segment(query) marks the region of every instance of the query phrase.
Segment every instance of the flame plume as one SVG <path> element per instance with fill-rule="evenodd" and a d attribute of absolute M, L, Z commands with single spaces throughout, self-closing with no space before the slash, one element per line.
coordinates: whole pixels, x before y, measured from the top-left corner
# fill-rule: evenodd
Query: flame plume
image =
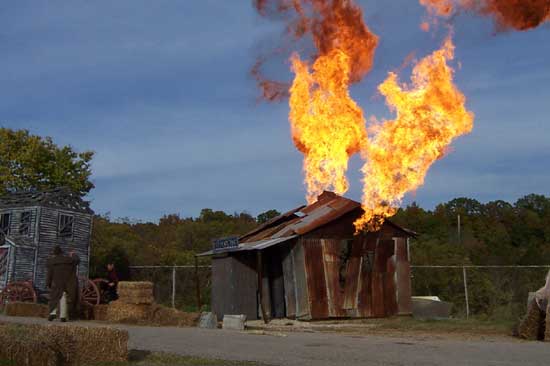
<path fill-rule="evenodd" d="M 366 145 L 362 153 L 366 161 L 362 169 L 364 176 L 363 209 L 365 213 L 355 224 L 357 230 L 376 230 L 387 217 L 394 215 L 405 194 L 423 184 L 426 173 L 434 162 L 443 157 L 449 145 L 454 138 L 470 132 L 473 126 L 474 115 L 465 108 L 465 97 L 453 83 L 453 69 L 448 66 L 448 61 L 454 59 L 454 46 L 449 36 L 442 48 L 419 62 L 413 69 L 411 86 L 401 85 L 395 73 L 390 73 L 387 79 L 379 86 L 379 90 L 386 98 L 388 106 L 396 113 L 396 118 L 380 125 L 372 142 Z"/>
<path fill-rule="evenodd" d="M 290 119 L 292 136 L 297 149 L 304 154 L 304 169 L 308 203 L 312 203 L 323 190 L 332 190 L 339 194 L 345 193 L 348 188 L 346 173 L 350 156 L 359 152 L 367 137 L 365 122 L 361 108 L 349 96 L 349 85 L 362 79 L 372 68 L 374 55 L 378 42 L 378 37 L 372 34 L 364 22 L 361 9 L 351 0 L 256 0 L 256 8 L 260 14 L 266 16 L 273 10 L 278 14 L 285 14 L 288 20 L 287 31 L 295 40 L 308 35 L 312 37 L 315 49 L 310 62 L 303 60 L 296 52 L 291 58 L 292 68 L 295 74 L 295 78 L 290 89 Z M 260 77 L 258 81 L 267 97 L 281 95 L 280 84 Z M 255 76 L 259 75 L 259 66 L 258 62 L 255 66 Z"/>
<path fill-rule="evenodd" d="M 349 56 L 343 51 L 338 49 L 327 55 L 319 57 L 312 66 L 314 72 L 310 72 L 308 65 L 299 59 L 296 54 L 292 59 L 293 69 L 296 76 L 291 89 L 290 104 L 290 116 L 292 135 L 296 146 L 304 155 L 304 169 L 308 203 L 314 202 L 319 194 L 326 190 L 332 190 L 339 194 L 345 193 L 348 188 L 346 173 L 350 156 L 360 151 L 361 146 L 366 140 L 367 135 L 362 111 L 351 98 L 348 91 L 350 72 Z"/>
<path fill-rule="evenodd" d="M 426 7 L 431 15 L 437 15 L 447 17 L 451 15 L 455 9 L 464 9 L 469 11 L 473 11 L 481 15 L 493 17 L 499 30 L 513 29 L 523 31 L 537 27 L 545 22 L 550 22 L 550 0 L 420 0 L 420 3 Z"/>

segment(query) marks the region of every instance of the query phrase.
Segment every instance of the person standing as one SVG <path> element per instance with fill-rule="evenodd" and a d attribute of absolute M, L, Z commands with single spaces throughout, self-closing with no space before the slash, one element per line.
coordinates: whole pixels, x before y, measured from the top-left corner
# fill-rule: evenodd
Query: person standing
<path fill-rule="evenodd" d="M 54 320 L 57 315 L 63 323 L 68 320 L 68 301 L 72 307 L 77 299 L 77 291 L 75 275 L 77 262 L 78 257 L 65 256 L 60 246 L 55 246 L 53 250 L 53 256 L 48 259 L 47 264 L 47 271 L 46 286 L 50 289 L 49 310 L 50 313 L 48 319 L 50 321 Z"/>
<path fill-rule="evenodd" d="M 107 263 L 107 286 L 106 290 L 108 295 L 108 302 L 117 300 L 118 299 L 118 295 L 117 290 L 119 280 L 116 271 L 115 267 L 113 263 L 109 263 L 108 265 Z"/>

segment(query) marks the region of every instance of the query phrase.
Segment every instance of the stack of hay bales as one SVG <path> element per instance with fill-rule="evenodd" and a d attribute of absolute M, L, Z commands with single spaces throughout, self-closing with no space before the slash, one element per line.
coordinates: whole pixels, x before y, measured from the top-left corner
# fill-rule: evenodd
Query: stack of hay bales
<path fill-rule="evenodd" d="M 1 324 L 0 329 L 0 360 L 11 362 L 10 364 L 31 366 L 38 365 L 65 365 L 69 366 L 99 364 L 113 364 L 125 362 L 128 358 L 128 332 L 106 327 L 89 327 L 54 325 L 13 325 Z"/>
<path fill-rule="evenodd" d="M 8 316 L 34 317 L 44 318 L 48 318 L 48 306 L 43 304 L 32 303 L 26 302 L 11 302 L 4 305 L 4 314 Z"/>
<path fill-rule="evenodd" d="M 149 282 L 119 282 L 118 289 L 119 300 L 113 302 L 108 305 L 104 314 L 104 320 L 115 322 L 135 323 L 149 319 L 150 307 L 154 303 L 153 288 L 153 283 Z M 98 309 L 101 317 L 102 309 Z"/>
<path fill-rule="evenodd" d="M 522 320 L 519 325 L 518 332 L 519 337 L 524 339 L 531 340 L 539 340 L 544 339 L 544 329 L 545 325 L 544 318 L 544 313 L 540 309 L 536 301 L 532 301 L 529 305 L 528 312 L 526 316 Z"/>
<path fill-rule="evenodd" d="M 200 313 L 188 313 L 165 307 L 154 302 L 153 287 L 153 283 L 149 282 L 119 282 L 118 289 L 119 299 L 107 305 L 98 305 L 93 307 L 94 320 L 122 323 L 167 326 L 195 326 L 200 318 Z"/>

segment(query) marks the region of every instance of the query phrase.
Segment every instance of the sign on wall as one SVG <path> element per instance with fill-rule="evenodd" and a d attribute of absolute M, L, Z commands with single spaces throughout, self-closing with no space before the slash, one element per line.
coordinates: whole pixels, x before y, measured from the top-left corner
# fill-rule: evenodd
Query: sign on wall
<path fill-rule="evenodd" d="M 239 238 L 237 237 L 228 237 L 226 238 L 222 238 L 213 240 L 213 250 L 214 252 L 218 251 L 222 251 L 230 249 L 238 248 L 239 246 Z"/>

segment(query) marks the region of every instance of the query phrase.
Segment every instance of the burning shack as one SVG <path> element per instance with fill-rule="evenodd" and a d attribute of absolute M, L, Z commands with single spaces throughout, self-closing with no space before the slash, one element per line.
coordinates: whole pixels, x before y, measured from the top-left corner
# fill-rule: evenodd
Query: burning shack
<path fill-rule="evenodd" d="M 385 222 L 379 231 L 354 235 L 354 221 L 362 215 L 361 203 L 337 195 L 331 192 L 323 192 L 313 204 L 296 208 L 269 221 L 231 243 L 224 242 L 219 247 L 201 255 L 212 255 L 212 310 L 221 317 L 226 314 L 245 314 L 248 319 L 271 318 L 294 318 L 304 320 L 336 318 L 355 318 L 382 317 L 411 314 L 411 292 L 409 250 L 409 238 L 416 234 L 389 221 Z"/>

